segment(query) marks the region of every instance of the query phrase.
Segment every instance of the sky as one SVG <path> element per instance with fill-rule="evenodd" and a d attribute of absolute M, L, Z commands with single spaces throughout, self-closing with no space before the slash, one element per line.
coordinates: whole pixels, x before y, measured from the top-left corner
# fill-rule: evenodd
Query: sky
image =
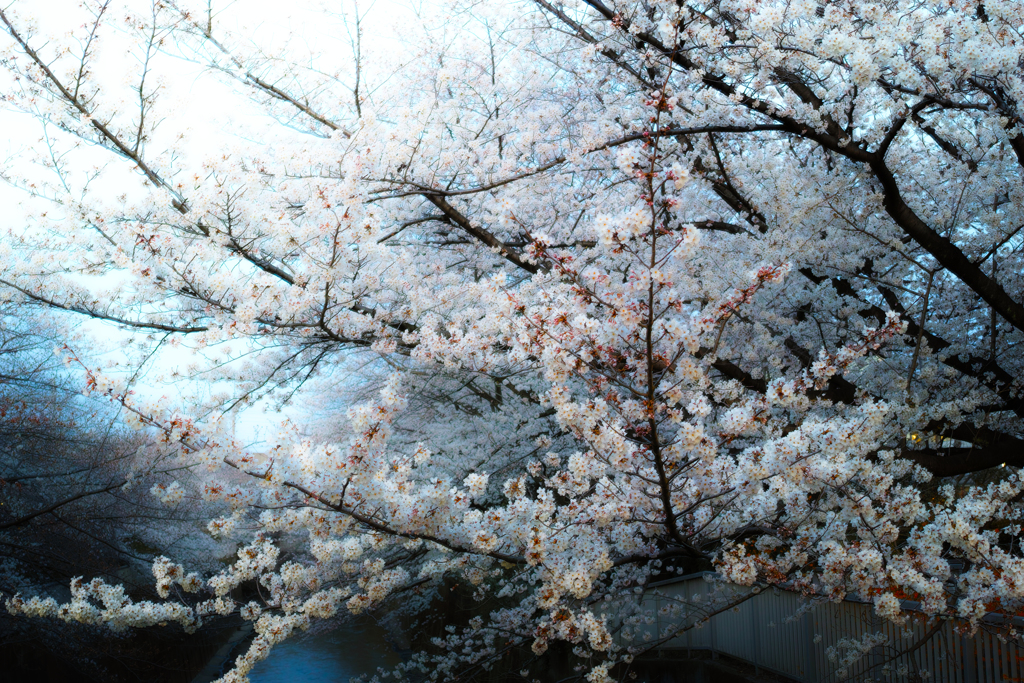
<path fill-rule="evenodd" d="M 329 2 L 322 0 L 212 0 L 216 24 L 237 34 L 236 47 L 274 53 L 288 49 L 309 51 L 310 59 L 326 65 L 344 64 L 351 46 L 341 14 L 357 12 L 362 16 L 364 35 L 363 49 L 374 69 L 386 69 L 408 51 L 403 28 L 416 18 L 411 4 L 402 0 L 377 0 L 373 2 Z M 161 79 L 161 105 L 164 116 L 148 148 L 153 152 L 175 143 L 183 163 L 197 163 L 206 154 L 248 145 L 268 134 L 279 135 L 281 128 L 235 86 L 225 87 L 228 80 L 195 62 L 172 41 L 168 41 L 157 63 L 156 73 Z M 131 39 L 121 22 L 129 11 L 148 12 L 147 0 L 112 0 L 109 16 L 118 20 L 102 35 L 93 70 L 96 82 L 104 92 L 107 111 L 129 110 L 133 104 L 131 97 L 139 69 L 138 54 L 130 52 Z M 30 182 L 52 176 L 51 172 L 29 162 L 41 151 L 47 135 L 61 151 L 68 149 L 73 139 L 51 126 L 45 129 L 35 115 L 0 105 L 0 167 Z M 36 44 L 48 49 L 63 43 L 76 46 L 67 36 L 80 36 L 87 17 L 79 0 L 15 0 L 11 8 L 22 18 L 34 18 L 37 26 Z M 82 355 L 90 354 L 97 364 L 131 366 L 125 347 L 131 336 L 104 322 L 80 321 L 80 336 L 73 341 Z M 139 376 L 138 392 L 155 396 L 170 392 L 181 394 L 218 390 L 196 377 L 177 387 L 159 383 L 159 378 L 185 369 L 192 359 L 187 347 L 177 351 L 160 353 Z M 68 155 L 69 164 L 79 175 L 101 163 L 108 163 L 104 183 L 112 188 L 111 199 L 135 183 L 130 166 L 107 151 L 85 145 Z M 33 230 L 33 200 L 21 189 L 0 182 L 0 248 L 10 232 Z M 256 405 L 235 419 L 240 437 L 257 440 L 281 418 L 302 419 L 293 409 L 278 413 L 265 403 Z M 90 280 L 90 287 L 116 287 L 117 273 Z M 206 0 L 182 0 L 183 4 L 205 12 Z M 0 73 L 0 91 L 14 87 L 9 75 Z M 0 37 L 0 48 L 6 52 L 14 48 L 6 35 Z M 335 13 L 325 21 L 323 9 Z M 173 143 L 179 135 L 186 142 Z"/>

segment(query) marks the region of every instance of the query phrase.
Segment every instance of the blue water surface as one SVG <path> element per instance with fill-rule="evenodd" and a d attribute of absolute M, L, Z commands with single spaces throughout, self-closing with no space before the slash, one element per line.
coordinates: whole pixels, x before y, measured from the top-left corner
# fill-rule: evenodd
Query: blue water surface
<path fill-rule="evenodd" d="M 372 623 L 344 624 L 328 632 L 312 634 L 300 634 L 274 647 L 269 657 L 257 665 L 250 674 L 251 682 L 256 683 L 348 683 L 349 679 L 366 674 L 376 674 L 378 668 L 391 669 L 401 663 L 401 658 L 387 643 L 383 629 Z"/>

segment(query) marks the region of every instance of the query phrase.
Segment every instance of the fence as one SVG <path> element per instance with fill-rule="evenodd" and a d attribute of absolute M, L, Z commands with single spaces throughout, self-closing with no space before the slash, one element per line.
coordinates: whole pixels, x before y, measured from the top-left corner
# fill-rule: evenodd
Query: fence
<path fill-rule="evenodd" d="M 984 683 L 1024 681 L 1024 653 L 1017 640 L 995 630 L 980 630 L 972 639 L 958 634 L 950 621 L 929 624 L 914 615 L 902 627 L 879 619 L 871 604 L 849 601 L 809 605 L 799 594 L 770 588 L 707 621 L 701 628 L 692 628 L 664 643 L 659 650 L 701 650 L 728 655 L 762 668 L 807 683 L 847 680 L 926 680 L 938 683 Z M 737 599 L 750 589 L 714 585 L 699 574 L 653 585 L 644 598 L 644 608 L 654 608 L 654 623 L 636 627 L 635 641 L 642 641 L 645 633 L 655 639 L 670 622 L 660 608 L 672 605 L 685 605 L 687 623 L 693 623 L 704 615 L 695 605 L 707 605 L 712 598 L 720 601 Z M 874 647 L 856 661 L 843 666 L 844 642 L 874 634 L 885 636 L 885 642 Z M 829 649 L 835 648 L 839 662 L 828 657 Z"/>

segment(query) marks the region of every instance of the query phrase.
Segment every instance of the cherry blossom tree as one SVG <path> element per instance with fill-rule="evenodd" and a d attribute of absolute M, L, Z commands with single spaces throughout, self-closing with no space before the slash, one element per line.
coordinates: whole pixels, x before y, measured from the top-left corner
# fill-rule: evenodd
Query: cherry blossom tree
<path fill-rule="evenodd" d="M 296 40 L 263 47 L 214 3 L 162 0 L 149 3 L 86 2 L 76 20 L 51 33 L 13 7 L 3 10 L 9 107 L 37 116 L 48 133 L 35 151 L 47 177 L 25 162 L 8 164 L 7 179 L 31 194 L 27 221 L 7 230 L 2 278 L 6 296 L 101 320 L 196 356 L 193 372 L 224 390 L 191 404 L 136 398 L 119 375 L 89 367 L 89 387 L 119 403 L 139 426 L 159 431 L 212 470 L 201 490 L 174 490 L 230 503 L 236 513 L 210 522 L 212 534 L 253 534 L 232 567 L 204 580 L 166 558 L 154 567 L 162 596 L 180 588 L 208 595 L 203 602 L 132 603 L 103 581 L 79 583 L 69 607 L 17 596 L 8 609 L 123 627 L 234 611 L 230 589 L 256 579 L 266 600 L 240 608 L 259 634 L 228 679 L 240 681 L 276 642 L 343 609 L 358 613 L 453 572 L 498 602 L 489 618 L 450 635 L 429 671 L 438 680 L 488 667 L 517 647 L 541 656 L 552 642 L 567 641 L 589 662 L 581 674 L 596 682 L 621 675 L 633 656 L 660 642 L 632 643 L 603 601 L 626 615 L 650 580 L 707 566 L 734 583 L 783 586 L 820 599 L 870 599 L 881 617 L 900 621 L 908 599 L 931 617 L 953 617 L 970 633 L 987 613 L 1016 614 L 1024 605 L 1024 562 L 1020 551 L 1022 367 L 1022 44 L 1020 2 L 803 1 L 438 3 L 405 27 L 406 52 L 368 41 L 359 8 L 322 19 L 341 47 L 302 52 Z M 182 58 L 214 75 L 227 107 L 246 95 L 269 114 L 246 136 L 227 129 L 210 145 L 169 134 L 162 96 Z M 259 449 L 245 449 L 224 426 L 224 416 L 260 400 L 311 406 L 310 425 L 286 427 Z M 308 557 L 280 562 L 276 538 L 305 536 Z M 134 57 L 98 68 L 105 40 Z M 333 411 L 338 393 L 351 397 L 343 421 Z M 659 635 L 667 640 L 693 624 L 682 619 Z"/>

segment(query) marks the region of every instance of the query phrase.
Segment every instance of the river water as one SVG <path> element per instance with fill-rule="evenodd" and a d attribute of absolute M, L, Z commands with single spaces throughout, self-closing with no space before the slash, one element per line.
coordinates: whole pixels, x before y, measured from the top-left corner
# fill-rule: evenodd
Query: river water
<path fill-rule="evenodd" d="M 305 634 L 290 639 L 275 647 L 268 659 L 259 663 L 250 675 L 252 683 L 348 683 L 349 679 L 366 674 L 374 675 L 379 667 L 389 671 L 401 662 L 401 658 L 387 643 L 382 629 L 373 624 L 345 624 L 327 633 Z M 753 672 L 724 669 L 707 660 L 666 660 L 654 659 L 638 667 L 636 683 L 746 683 L 753 680 L 771 681 L 777 683 L 786 679 L 773 677 L 765 678 L 750 676 Z"/>
<path fill-rule="evenodd" d="M 371 622 L 343 624 L 327 632 L 298 635 L 274 647 L 269 657 L 257 665 L 250 674 L 252 683 L 348 683 L 350 678 L 366 674 L 375 674 L 378 668 L 389 670 L 398 665 L 402 660 L 385 639 L 385 630 Z"/>
<path fill-rule="evenodd" d="M 343 623 L 329 631 L 296 636 L 275 647 L 268 658 L 258 664 L 250 674 L 252 683 L 348 683 L 351 678 L 376 674 L 379 668 L 389 671 L 401 663 L 402 658 L 388 643 L 386 631 L 371 620 L 361 620 L 355 623 Z M 654 657 L 635 664 L 636 683 L 737 683 L 753 681 L 785 681 L 780 677 L 756 675 L 752 667 L 733 661 L 732 665 L 707 659 L 667 658 Z M 245 643 L 228 658 L 230 662 L 245 648 Z"/>

